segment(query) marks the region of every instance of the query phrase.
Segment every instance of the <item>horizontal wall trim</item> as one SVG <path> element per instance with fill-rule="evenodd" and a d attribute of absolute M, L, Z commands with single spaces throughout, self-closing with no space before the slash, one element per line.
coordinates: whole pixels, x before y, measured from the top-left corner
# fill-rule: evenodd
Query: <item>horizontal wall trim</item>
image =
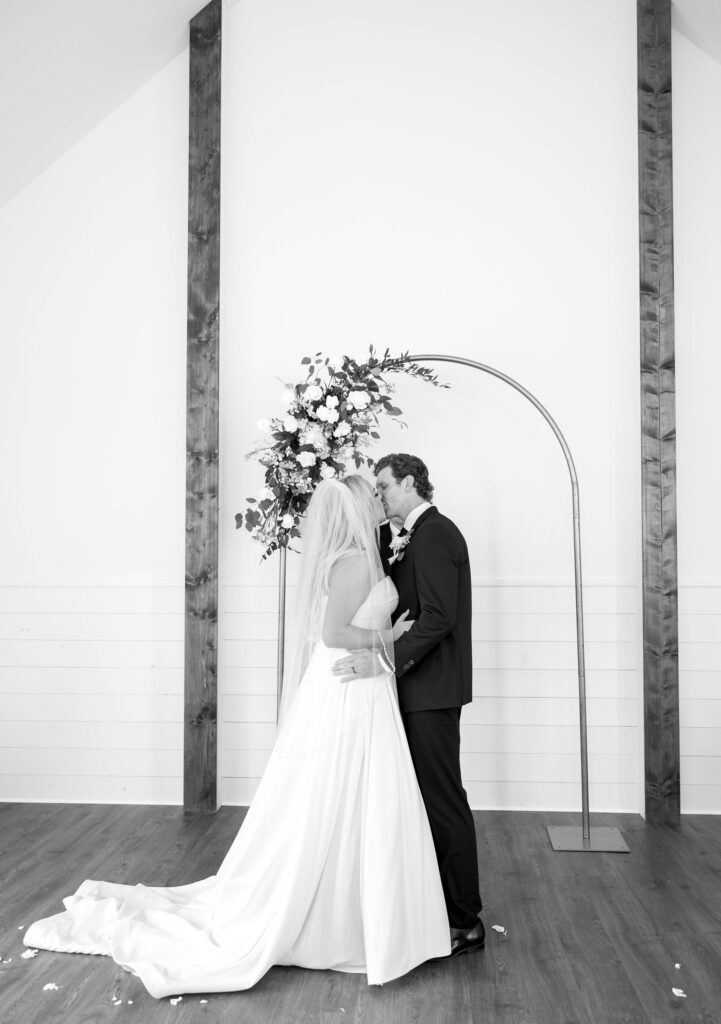
<path fill-rule="evenodd" d="M 571 697 L 548 698 L 531 702 L 524 698 L 485 698 L 479 696 L 463 708 L 463 721 L 467 724 L 495 724 L 501 726 L 524 723 L 547 727 L 578 723 L 578 699 Z M 225 694 L 223 722 L 274 722 L 276 714 L 276 698 L 273 694 L 260 696 L 245 695 L 241 698 Z M 638 698 L 609 699 L 588 697 L 588 724 L 625 725 L 638 725 Z M 718 701 L 720 718 L 721 714 L 721 702 Z"/>
<path fill-rule="evenodd" d="M 497 809 L 551 811 L 555 810 L 580 811 L 580 788 L 578 784 L 567 782 L 544 784 L 528 783 L 487 783 L 470 780 L 466 787 L 472 809 Z M 638 785 L 634 783 L 590 784 L 590 804 L 592 812 L 628 810 L 638 814 Z M 250 803 L 258 784 L 258 779 L 224 779 L 220 781 L 223 804 L 244 806 Z"/>
<path fill-rule="evenodd" d="M 182 717 L 178 716 L 176 722 L 140 721 L 122 722 L 115 720 L 111 723 L 106 721 L 6 720 L 0 721 L 0 743 L 6 748 L 20 747 L 37 749 L 59 747 L 66 749 L 82 749 L 101 737 L 105 751 L 141 749 L 174 750 L 182 748 Z M 265 727 L 259 727 L 262 734 Z"/>
<path fill-rule="evenodd" d="M 5 589 L 46 589 L 50 588 L 67 589 L 129 590 L 136 589 L 161 590 L 174 589 L 181 593 L 185 592 L 183 580 L 138 578 L 108 579 L 66 577 L 12 578 L 6 577 L 0 580 L 0 593 Z M 554 586 L 575 588 L 574 576 L 556 577 L 517 577 L 472 575 L 472 584 L 483 586 Z M 269 569 L 271 576 L 246 576 L 242 581 L 219 578 L 220 589 L 239 588 L 246 589 L 250 588 L 277 589 L 276 564 Z M 641 584 L 632 577 L 599 577 L 584 578 L 583 587 L 613 587 L 636 588 Z M 712 578 L 708 580 L 684 582 L 680 586 L 721 586 L 721 579 Z M 288 588 L 293 589 L 297 582 L 289 578 Z"/>
<path fill-rule="evenodd" d="M 100 778 L 84 777 L 80 779 L 70 776 L 47 777 L 19 776 L 0 776 L 0 800 L 4 802 L 102 804 L 143 804 L 176 806 L 182 804 L 182 778 L 122 778 L 110 777 Z"/>
<path fill-rule="evenodd" d="M 551 784 L 580 781 L 580 761 L 577 753 L 545 752 L 503 754 L 461 749 L 461 764 L 464 786 L 473 781 L 520 785 L 527 781 L 537 784 Z M 612 783 L 635 784 L 637 756 L 594 752 L 589 759 L 590 778 L 597 784 Z M 225 778 L 259 778 L 263 773 L 271 755 L 269 751 L 233 751 L 226 749 L 221 758 L 220 774 Z"/>
<path fill-rule="evenodd" d="M 527 668 L 512 669 L 506 668 L 480 668 L 473 671 L 473 696 L 508 698 L 551 699 L 558 697 L 576 696 L 578 692 L 578 671 L 571 669 Z M 263 696 L 276 694 L 277 681 L 275 667 L 269 666 L 260 668 L 224 667 L 220 679 L 222 700 L 228 697 Z M 637 695 L 639 674 L 635 669 L 597 669 L 588 669 L 586 680 L 588 695 L 603 699 L 629 698 Z"/>
<path fill-rule="evenodd" d="M 486 577 L 473 575 L 471 581 L 473 587 L 562 587 L 575 589 L 575 581 L 573 577 L 565 577 L 561 578 L 553 577 Z M 630 578 L 622 578 L 617 580 L 612 578 L 598 577 L 583 580 L 583 589 L 600 587 L 607 588 L 630 588 L 637 589 L 641 584 Z M 269 581 L 265 578 L 257 580 L 248 577 L 242 582 L 221 582 L 220 587 L 225 590 L 236 588 L 243 589 L 254 588 L 275 590 L 278 584 Z M 288 589 L 292 590 L 297 584 L 293 581 L 288 581 Z"/>
<path fill-rule="evenodd" d="M 474 670 L 519 669 L 537 670 L 542 668 L 561 671 L 575 668 L 577 664 L 577 646 L 575 640 L 543 642 L 537 641 L 515 641 L 505 642 L 473 640 L 473 660 Z M 224 642 L 221 652 L 220 669 L 235 668 L 249 669 L 271 667 L 276 664 L 276 641 L 270 640 L 243 639 Z M 586 664 L 589 671 L 626 669 L 633 670 L 638 669 L 638 644 L 633 642 L 603 640 L 585 642 Z"/>
<path fill-rule="evenodd" d="M 551 643 L 576 641 L 576 616 L 573 610 L 502 610 L 476 609 L 473 614 L 472 635 L 474 640 L 479 641 L 489 638 L 498 643 L 527 642 Z M 224 612 L 220 615 L 221 637 L 222 642 L 244 640 L 275 641 L 277 636 L 277 609 L 261 611 L 254 608 L 242 611 Z M 638 611 L 598 610 L 584 613 L 584 631 L 587 642 L 638 643 Z M 19 628 L 21 622 L 4 624 L 0 614 L 0 632 Z"/>
<path fill-rule="evenodd" d="M 180 593 L 184 593 L 184 582 L 180 580 L 164 580 L 143 578 L 121 579 L 116 580 L 105 578 L 101 580 L 94 578 L 71 578 L 60 577 L 39 579 L 25 578 L 14 580 L 7 578 L 0 579 L 0 593 L 6 589 L 25 589 L 29 590 L 60 589 L 80 590 L 84 589 L 101 590 L 131 590 L 135 589 L 154 590 L 162 590 L 175 589 Z"/>
<path fill-rule="evenodd" d="M 178 612 L 153 612 L 133 611 L 129 613 L 109 612 L 34 612 L 0 612 L 0 640 L 18 642 L 72 641 L 77 642 L 115 642 L 134 643 L 147 641 L 160 642 L 183 642 L 184 632 L 183 615 Z"/>

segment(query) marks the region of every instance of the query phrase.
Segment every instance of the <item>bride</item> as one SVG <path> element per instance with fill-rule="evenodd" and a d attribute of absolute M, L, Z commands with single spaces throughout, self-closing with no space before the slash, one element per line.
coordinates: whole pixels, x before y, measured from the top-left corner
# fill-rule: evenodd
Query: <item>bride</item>
<path fill-rule="evenodd" d="M 154 998 L 185 993 L 232 991 L 250 988 L 275 964 L 367 974 L 368 984 L 383 984 L 406 973 L 424 961 L 450 954 L 449 924 L 430 829 L 412 764 L 397 703 L 394 676 L 388 671 L 342 685 L 331 672 L 333 663 L 349 649 L 375 648 L 384 664 L 392 664 L 391 614 L 398 603 L 395 587 L 382 573 L 377 542 L 379 504 L 369 483 L 358 475 L 320 482 L 309 504 L 299 593 L 295 650 L 283 696 L 278 739 L 245 820 L 215 876 L 176 888 L 86 881 L 64 902 L 65 911 L 32 924 L 24 938 L 26 945 L 58 951 L 107 955 L 140 978 Z M 410 626 L 396 623 L 396 635 Z"/>

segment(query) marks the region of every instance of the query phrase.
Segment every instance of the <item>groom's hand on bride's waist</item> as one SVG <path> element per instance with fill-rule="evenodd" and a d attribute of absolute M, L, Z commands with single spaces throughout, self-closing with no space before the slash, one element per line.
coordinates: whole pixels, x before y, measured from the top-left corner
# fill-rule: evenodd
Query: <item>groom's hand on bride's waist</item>
<path fill-rule="evenodd" d="M 332 671 L 341 683 L 351 682 L 355 679 L 375 676 L 390 670 L 384 667 L 379 658 L 377 652 L 370 649 L 362 649 L 350 653 L 334 663 Z"/>

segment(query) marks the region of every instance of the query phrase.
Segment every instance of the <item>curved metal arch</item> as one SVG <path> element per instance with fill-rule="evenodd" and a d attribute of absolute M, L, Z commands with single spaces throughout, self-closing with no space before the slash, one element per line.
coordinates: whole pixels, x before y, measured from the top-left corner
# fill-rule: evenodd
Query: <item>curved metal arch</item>
<path fill-rule="evenodd" d="M 439 354 L 418 354 L 405 357 L 404 362 L 449 362 L 474 368 L 502 380 L 521 394 L 538 410 L 550 426 L 560 445 L 567 463 L 571 481 L 573 516 L 575 595 L 580 735 L 581 755 L 582 831 L 583 841 L 588 842 L 590 838 L 587 727 L 584 638 L 580 526 L 579 490 L 576 469 L 568 444 L 558 425 L 543 404 L 529 391 L 513 378 L 490 366 L 467 358 Z"/>
<path fill-rule="evenodd" d="M 466 358 L 440 354 L 405 355 L 403 362 L 446 362 L 467 366 L 496 377 L 520 393 L 538 410 L 549 425 L 561 446 L 570 474 L 572 493 L 576 622 L 582 798 L 582 828 L 547 826 L 553 849 L 600 852 L 629 852 L 619 830 L 611 827 L 595 828 L 591 839 L 589 804 L 587 726 L 583 614 L 579 490 L 575 465 L 568 445 L 558 425 L 543 404 L 529 391 L 513 378 L 490 366 Z M 278 662 L 278 703 L 281 695 L 284 660 L 284 635 L 286 568 L 285 549 L 281 547 L 279 571 Z"/>

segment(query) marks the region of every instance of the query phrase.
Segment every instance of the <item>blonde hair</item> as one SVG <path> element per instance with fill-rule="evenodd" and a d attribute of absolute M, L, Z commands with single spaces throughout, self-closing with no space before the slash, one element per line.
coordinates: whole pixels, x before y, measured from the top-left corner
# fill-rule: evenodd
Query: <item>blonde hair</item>
<path fill-rule="evenodd" d="M 323 480 L 316 487 L 308 506 L 302 531 L 302 555 L 300 579 L 296 594 L 296 609 L 290 658 L 284 675 L 281 717 L 284 717 L 316 643 L 320 640 L 331 571 L 338 561 L 345 557 L 364 558 L 368 567 L 368 590 L 383 576 L 378 543 L 378 526 L 373 486 L 358 473 L 343 478 Z"/>
<path fill-rule="evenodd" d="M 381 565 L 378 550 L 378 530 L 375 513 L 374 493 L 372 485 L 359 474 L 353 474 L 343 478 L 324 480 L 317 485 L 307 509 L 305 528 L 303 532 L 303 548 L 299 594 L 300 600 L 310 602 L 313 598 L 327 593 L 330 574 L 334 564 L 341 558 L 350 554 L 366 556 L 370 565 Z M 310 635 L 316 635 L 315 623 L 311 623 Z"/>

